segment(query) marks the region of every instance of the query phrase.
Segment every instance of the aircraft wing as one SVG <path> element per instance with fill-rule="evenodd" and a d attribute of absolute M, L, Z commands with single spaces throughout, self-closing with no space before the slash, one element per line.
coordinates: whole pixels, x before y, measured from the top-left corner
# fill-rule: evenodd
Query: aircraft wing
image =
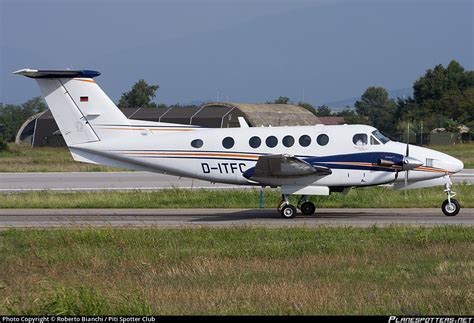
<path fill-rule="evenodd" d="M 250 180 L 260 183 L 274 183 L 283 182 L 289 179 L 294 179 L 304 177 L 311 177 L 324 175 L 328 175 L 332 173 L 331 169 L 327 167 L 312 165 L 305 161 L 297 157 L 286 155 L 269 155 L 267 156 L 260 156 L 255 167 L 253 167 L 244 172 L 243 176 Z"/>

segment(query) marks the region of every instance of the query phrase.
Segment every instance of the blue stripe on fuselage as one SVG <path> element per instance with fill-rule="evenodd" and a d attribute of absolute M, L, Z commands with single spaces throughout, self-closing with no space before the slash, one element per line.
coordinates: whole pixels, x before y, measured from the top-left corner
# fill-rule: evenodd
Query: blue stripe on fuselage
<path fill-rule="evenodd" d="M 319 163 L 344 162 L 357 162 L 377 164 L 380 159 L 388 160 L 394 162 L 394 164 L 400 165 L 403 160 L 403 155 L 394 153 L 384 152 L 364 152 L 366 153 L 361 153 L 345 154 L 328 156 L 314 157 L 308 157 L 303 160 L 309 163 L 317 163 L 319 166 Z"/>

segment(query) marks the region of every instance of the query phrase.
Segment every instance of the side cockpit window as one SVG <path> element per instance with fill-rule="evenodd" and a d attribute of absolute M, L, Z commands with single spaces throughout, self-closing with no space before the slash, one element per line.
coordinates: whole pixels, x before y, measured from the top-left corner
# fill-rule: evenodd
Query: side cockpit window
<path fill-rule="evenodd" d="M 370 144 L 373 145 L 379 145 L 380 143 L 374 136 L 370 136 Z"/>
<path fill-rule="evenodd" d="M 378 130 L 376 130 L 372 132 L 372 134 L 377 140 L 383 144 L 384 144 L 391 140 L 384 135 Z"/>
<path fill-rule="evenodd" d="M 355 134 L 353 137 L 353 143 L 358 146 L 362 146 L 367 145 L 368 141 L 368 137 L 367 134 Z"/>

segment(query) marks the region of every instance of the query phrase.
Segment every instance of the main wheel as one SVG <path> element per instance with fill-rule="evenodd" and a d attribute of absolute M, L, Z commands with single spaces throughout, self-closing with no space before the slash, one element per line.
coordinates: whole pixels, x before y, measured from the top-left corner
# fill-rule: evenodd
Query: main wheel
<path fill-rule="evenodd" d="M 286 205 L 281 209 L 281 213 L 283 217 L 288 219 L 293 218 L 296 216 L 297 212 L 296 208 L 292 205 L 288 205 L 290 204 Z"/>
<path fill-rule="evenodd" d="M 310 202 L 311 201 L 307 201 L 303 203 L 302 203 L 300 207 L 301 212 L 305 215 L 313 215 L 315 212 L 315 208 L 316 210 L 314 203 Z"/>
<path fill-rule="evenodd" d="M 455 199 L 451 199 L 451 203 L 447 200 L 444 201 L 442 205 L 442 209 L 443 213 L 447 216 L 454 216 L 458 214 L 461 208 L 459 202 Z"/>

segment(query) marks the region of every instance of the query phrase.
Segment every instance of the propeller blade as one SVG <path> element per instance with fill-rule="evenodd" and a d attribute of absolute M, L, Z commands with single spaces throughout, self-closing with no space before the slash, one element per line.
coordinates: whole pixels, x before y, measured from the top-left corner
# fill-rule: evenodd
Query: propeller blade
<path fill-rule="evenodd" d="M 408 122 L 407 127 L 407 140 L 406 155 L 404 156 L 408 157 L 409 155 L 409 138 L 410 134 L 409 129 L 410 124 Z"/>
<path fill-rule="evenodd" d="M 408 178 L 408 174 L 409 170 L 406 170 L 405 173 L 405 184 L 404 188 L 405 192 L 405 199 L 407 198 L 407 194 Z"/>

